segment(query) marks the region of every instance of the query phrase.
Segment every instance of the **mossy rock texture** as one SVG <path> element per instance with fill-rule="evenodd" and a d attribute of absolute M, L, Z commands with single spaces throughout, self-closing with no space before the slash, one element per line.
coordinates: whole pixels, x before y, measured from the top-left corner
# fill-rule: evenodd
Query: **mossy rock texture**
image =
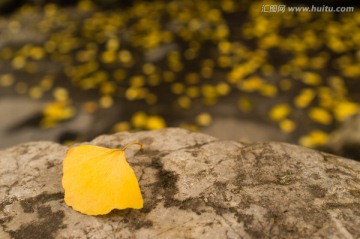
<path fill-rule="evenodd" d="M 141 142 L 144 146 L 143 151 L 137 152 L 136 148 L 127 150 L 127 159 L 137 175 L 144 199 L 144 208 L 140 210 L 113 210 L 110 214 L 103 216 L 87 216 L 73 210 L 65 204 L 63 198 L 64 192 L 61 185 L 62 171 L 62 162 L 68 147 L 50 142 L 30 142 L 0 151 L 0 238 L 189 238 L 360 238 L 360 166 L 359 162 L 292 145 L 276 142 L 246 143 L 222 140 L 206 135 L 175 128 L 168 128 L 163 130 L 132 133 L 122 133 L 101 136 L 93 140 L 90 144 L 113 148 L 120 148 L 133 141 Z"/>

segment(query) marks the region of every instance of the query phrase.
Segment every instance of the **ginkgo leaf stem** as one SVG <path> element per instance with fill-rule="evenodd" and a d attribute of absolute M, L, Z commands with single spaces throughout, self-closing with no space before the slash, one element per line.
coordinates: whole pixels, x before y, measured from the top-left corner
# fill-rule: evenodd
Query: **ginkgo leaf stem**
<path fill-rule="evenodd" d="M 132 142 L 128 144 L 121 149 L 122 150 L 124 151 L 129 147 L 135 144 L 139 145 L 140 147 L 139 151 L 142 149 L 143 145 L 139 142 Z"/>

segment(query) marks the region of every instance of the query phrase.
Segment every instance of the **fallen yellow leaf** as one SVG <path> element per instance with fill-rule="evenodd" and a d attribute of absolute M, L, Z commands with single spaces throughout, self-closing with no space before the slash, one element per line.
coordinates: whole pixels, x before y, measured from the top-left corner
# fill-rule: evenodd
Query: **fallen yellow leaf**
<path fill-rule="evenodd" d="M 348 117 L 357 113 L 359 109 L 359 105 L 357 103 L 348 101 L 341 101 L 343 102 L 338 102 L 333 109 L 334 111 L 335 118 L 339 121 L 343 121 L 347 119 Z"/>
<path fill-rule="evenodd" d="M 138 182 L 135 174 L 133 170 L 127 162 L 125 158 L 125 151 L 131 144 L 138 144 L 142 146 L 140 143 L 135 142 L 127 145 L 122 149 L 112 149 L 89 145 L 82 145 L 71 148 L 67 153 L 63 163 L 63 173 L 62 184 L 65 191 L 65 203 L 70 206 L 75 210 L 88 215 L 101 215 L 109 213 L 112 209 L 123 209 L 130 208 L 139 209 L 143 207 L 143 200 Z"/>
<path fill-rule="evenodd" d="M 315 93 L 313 89 L 309 88 L 305 88 L 307 89 L 303 89 L 298 96 L 295 97 L 294 102 L 295 106 L 298 108 L 304 108 L 308 106 L 314 98 L 315 97 Z"/>
<path fill-rule="evenodd" d="M 291 109 L 289 105 L 284 103 L 285 104 L 280 104 L 276 105 L 270 110 L 269 115 L 270 119 L 274 121 L 279 121 L 285 118 L 291 113 Z"/>
<path fill-rule="evenodd" d="M 318 107 L 314 107 L 310 109 L 309 114 L 310 119 L 318 123 L 324 124 L 325 125 L 329 125 L 332 121 L 332 117 L 330 113 L 326 110 L 322 108 Z"/>
<path fill-rule="evenodd" d="M 288 119 L 284 119 L 279 122 L 279 125 L 282 131 L 288 133 L 289 133 L 293 132 L 296 128 L 296 123 L 295 125 L 294 121 Z"/>
<path fill-rule="evenodd" d="M 299 144 L 303 146 L 313 148 L 318 147 L 324 145 L 328 142 L 329 137 L 328 134 L 322 131 L 318 130 L 312 130 L 308 135 L 302 136 L 299 140 Z"/>

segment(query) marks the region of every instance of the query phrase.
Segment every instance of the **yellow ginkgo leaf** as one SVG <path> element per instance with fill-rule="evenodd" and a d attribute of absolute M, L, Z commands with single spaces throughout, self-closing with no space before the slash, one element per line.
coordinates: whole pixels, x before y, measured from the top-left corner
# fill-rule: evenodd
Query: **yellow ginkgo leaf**
<path fill-rule="evenodd" d="M 123 209 L 130 208 L 139 209 L 143 207 L 143 200 L 137 179 L 133 170 L 127 162 L 125 158 L 125 152 L 126 148 L 133 144 L 138 144 L 142 146 L 140 143 L 134 142 L 126 146 L 122 149 L 111 149 L 90 145 L 82 145 L 71 148 L 67 153 L 63 163 L 63 173 L 62 184 L 65 191 L 65 203 L 70 206 L 75 210 L 88 215 L 100 215 L 109 213 L 112 209 Z"/>
<path fill-rule="evenodd" d="M 276 105 L 270 110 L 269 115 L 270 119 L 274 121 L 279 121 L 285 118 L 291 113 L 291 109 L 289 105 L 287 104 L 279 104 L 277 105 Z"/>

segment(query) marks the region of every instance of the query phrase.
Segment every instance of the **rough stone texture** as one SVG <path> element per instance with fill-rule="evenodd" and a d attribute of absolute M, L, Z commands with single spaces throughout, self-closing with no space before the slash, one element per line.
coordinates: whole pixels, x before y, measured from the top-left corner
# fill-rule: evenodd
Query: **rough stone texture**
<path fill-rule="evenodd" d="M 128 161 L 133 167 L 138 178 L 145 202 L 143 210 L 114 210 L 109 215 L 96 217 L 83 215 L 66 206 L 63 199 L 63 190 L 61 186 L 62 163 L 67 147 L 48 142 L 31 142 L 16 146 L 0 152 L 0 210 L 0 238 L 163 238 L 355 238 L 360 238 L 360 164 L 354 161 L 296 146 L 280 143 L 246 143 L 220 140 L 206 135 L 178 129 L 167 129 L 153 132 L 125 133 L 101 136 L 92 141 L 92 144 L 115 148 L 121 147 L 132 141 L 141 141 L 144 145 L 144 150 L 136 153 L 135 148 L 127 151 Z"/>

